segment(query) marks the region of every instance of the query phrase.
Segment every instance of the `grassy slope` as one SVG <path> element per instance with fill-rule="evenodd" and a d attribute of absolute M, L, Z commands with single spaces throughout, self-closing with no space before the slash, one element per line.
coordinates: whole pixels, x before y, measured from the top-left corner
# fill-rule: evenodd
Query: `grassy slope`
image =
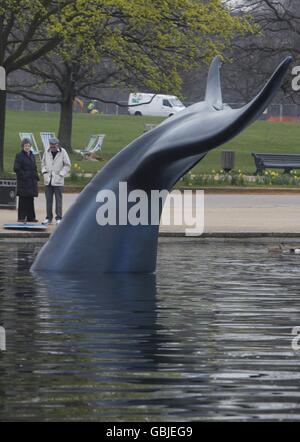
<path fill-rule="evenodd" d="M 248 172 L 253 172 L 255 168 L 251 155 L 252 151 L 261 152 L 300 153 L 300 124 L 278 123 L 270 123 L 259 121 L 249 128 L 238 137 L 229 143 L 209 153 L 205 159 L 195 168 L 196 172 L 206 172 L 220 168 L 220 150 L 225 149 L 232 149 L 236 151 L 237 164 L 236 168 Z M 106 137 L 102 153 L 104 161 L 100 163 L 92 161 L 81 161 L 80 165 L 87 172 L 94 172 L 100 168 L 115 154 L 134 139 L 143 133 L 145 123 L 159 123 L 162 119 L 151 117 L 115 116 L 106 116 L 102 115 L 92 116 L 85 114 L 74 114 L 73 147 L 80 148 L 84 146 L 91 135 L 95 133 L 105 133 Z M 22 131 L 30 131 L 34 133 L 39 144 L 39 131 L 53 131 L 57 133 L 58 113 L 32 112 L 8 111 L 6 133 L 5 166 L 6 171 L 11 172 L 15 154 L 19 149 L 19 142 L 18 133 Z M 73 161 L 79 161 L 73 156 Z"/>

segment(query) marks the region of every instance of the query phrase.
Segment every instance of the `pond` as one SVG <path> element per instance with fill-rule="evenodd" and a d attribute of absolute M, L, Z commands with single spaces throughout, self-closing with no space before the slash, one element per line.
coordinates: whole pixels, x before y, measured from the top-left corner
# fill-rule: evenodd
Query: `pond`
<path fill-rule="evenodd" d="M 0 421 L 159 421 L 191 422 L 205 420 L 300 420 L 300 351 L 292 350 L 293 328 L 300 325 L 300 278 L 299 273 L 300 255 L 271 256 L 262 241 L 163 239 L 159 242 L 158 275 L 94 275 L 90 277 L 51 275 L 31 275 L 29 268 L 42 243 L 0 242 Z"/>

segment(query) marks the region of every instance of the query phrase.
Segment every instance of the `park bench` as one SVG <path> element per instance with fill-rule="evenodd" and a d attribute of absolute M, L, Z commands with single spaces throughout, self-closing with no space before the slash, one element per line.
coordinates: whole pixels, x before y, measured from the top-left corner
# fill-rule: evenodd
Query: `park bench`
<path fill-rule="evenodd" d="M 75 152 L 83 157 L 90 157 L 97 152 L 101 150 L 104 141 L 105 135 L 106 134 L 98 134 L 96 135 L 92 135 L 86 147 L 82 149 L 75 149 Z"/>
<path fill-rule="evenodd" d="M 270 168 L 275 169 L 284 169 L 284 173 L 290 173 L 291 170 L 300 168 L 300 154 L 286 154 L 264 153 L 251 153 L 255 160 L 256 170 L 255 175 L 262 173 L 265 169 Z"/>

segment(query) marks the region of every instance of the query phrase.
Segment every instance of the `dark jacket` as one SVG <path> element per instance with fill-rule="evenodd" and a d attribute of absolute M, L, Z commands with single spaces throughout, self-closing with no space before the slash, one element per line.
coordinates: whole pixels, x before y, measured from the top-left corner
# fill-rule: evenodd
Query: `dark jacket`
<path fill-rule="evenodd" d="M 35 159 L 33 154 L 31 151 L 29 157 L 23 150 L 17 154 L 14 165 L 14 170 L 17 176 L 17 195 L 23 197 L 38 197 L 38 184 L 39 178 L 36 165 Z"/>

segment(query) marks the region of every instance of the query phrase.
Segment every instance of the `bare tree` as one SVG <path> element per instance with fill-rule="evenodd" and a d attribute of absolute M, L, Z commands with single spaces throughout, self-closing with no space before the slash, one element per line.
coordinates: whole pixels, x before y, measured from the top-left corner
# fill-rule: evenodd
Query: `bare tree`
<path fill-rule="evenodd" d="M 296 63 L 300 53 L 300 4 L 299 0 L 242 0 L 233 2 L 228 0 L 226 5 L 231 8 L 232 13 L 250 13 L 258 27 L 258 32 L 244 39 L 238 39 L 233 43 L 231 53 L 227 54 L 237 61 L 226 67 L 226 78 L 236 86 L 236 91 L 240 95 L 241 99 L 248 100 L 265 76 L 271 72 L 274 65 L 284 56 L 289 55 L 293 55 Z M 291 85 L 292 78 L 287 78 L 282 88 L 282 99 L 300 102 L 300 97 L 292 90 Z"/>
<path fill-rule="evenodd" d="M 8 78 L 10 74 L 38 60 L 44 55 L 48 53 L 59 45 L 65 35 L 61 30 L 62 28 L 64 32 L 68 31 L 70 38 L 74 36 L 74 43 L 76 40 L 75 36 L 80 35 L 81 29 L 81 24 L 78 20 L 85 9 L 84 5 L 79 5 L 75 4 L 74 0 L 62 0 L 58 1 L 54 0 L 9 0 L 11 1 L 0 0 L 0 66 L 5 67 Z M 2 171 L 4 166 L 4 141 L 6 106 L 6 92 L 0 94 L 0 171 Z M 64 29 L 62 26 L 64 22 Z"/>
<path fill-rule="evenodd" d="M 112 87 L 117 78 L 118 70 L 114 69 L 107 63 L 103 62 L 99 65 L 81 63 L 74 58 L 74 60 L 65 60 L 58 56 L 53 54 L 42 57 L 38 63 L 34 63 L 23 69 L 24 74 L 20 83 L 13 78 L 8 84 L 8 91 L 17 95 L 20 95 L 34 102 L 40 103 L 59 104 L 61 109 L 58 135 L 62 145 L 71 152 L 72 148 L 71 143 L 73 116 L 73 105 L 76 97 L 88 97 L 92 90 L 94 92 L 100 89 Z"/>

